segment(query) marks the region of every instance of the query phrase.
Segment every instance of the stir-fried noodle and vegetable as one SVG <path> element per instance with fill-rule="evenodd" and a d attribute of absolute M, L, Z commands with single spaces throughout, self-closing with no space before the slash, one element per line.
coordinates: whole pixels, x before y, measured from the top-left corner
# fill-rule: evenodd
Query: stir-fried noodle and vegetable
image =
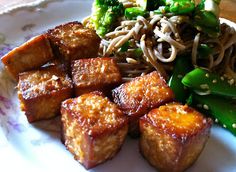
<path fill-rule="evenodd" d="M 221 88 L 221 95 L 211 91 L 215 87 L 219 87 L 217 79 L 208 78 L 209 73 L 217 76 L 223 82 L 227 83 L 229 88 L 235 89 L 236 71 L 236 36 L 235 29 L 225 24 L 220 24 L 219 15 L 219 8 L 220 0 L 202 0 L 198 5 L 192 0 L 114 0 L 96 0 L 94 1 L 92 14 L 84 20 L 84 24 L 88 27 L 95 29 L 102 39 L 99 52 L 101 56 L 107 56 L 116 59 L 122 73 L 123 81 L 128 81 L 137 76 L 143 75 L 154 70 L 159 71 L 166 80 L 169 80 L 169 84 L 175 93 L 177 100 L 186 103 L 186 98 L 188 97 L 187 103 L 193 103 L 204 108 L 209 111 L 212 115 L 231 131 L 236 134 L 236 116 L 226 110 L 216 109 L 214 106 L 209 109 L 215 99 L 210 96 L 217 96 L 219 100 L 218 104 L 228 101 L 232 108 L 235 103 L 231 101 L 236 96 L 226 93 L 227 88 Z M 198 68 L 207 73 L 208 82 L 213 82 L 210 86 L 206 83 L 198 82 L 194 82 L 200 89 L 196 90 L 188 85 L 188 72 L 194 72 L 194 68 Z M 199 94 L 209 100 L 209 105 L 197 97 Z M 190 91 L 186 91 L 184 87 L 188 87 Z M 177 65 L 178 58 L 180 62 Z"/>
<path fill-rule="evenodd" d="M 205 11 L 207 3 L 209 4 L 209 0 L 203 1 L 195 9 L 190 5 L 184 2 L 185 7 L 180 6 L 178 10 L 176 6 L 175 11 L 166 10 L 167 6 L 161 6 L 155 10 L 149 11 L 140 7 L 140 3 L 127 0 L 123 2 L 123 8 L 118 1 L 109 3 L 109 1 L 98 1 L 94 4 L 93 13 L 89 20 L 85 20 L 87 25 L 95 25 L 98 32 L 103 39 L 101 45 L 101 55 L 106 56 L 115 56 L 123 72 L 124 79 L 128 79 L 153 70 L 157 70 L 166 76 L 173 70 L 173 63 L 177 56 L 188 53 L 191 55 L 191 60 L 193 65 L 207 68 L 212 71 L 216 71 L 221 74 L 226 73 L 236 79 L 234 69 L 235 59 L 234 55 L 236 38 L 234 29 L 224 24 L 219 25 L 218 15 L 218 3 L 212 0 L 212 3 L 216 4 L 211 11 Z M 104 4 L 108 4 L 110 12 L 104 13 L 104 18 L 101 18 L 102 14 L 98 15 L 106 5 Z M 175 0 L 172 3 L 179 5 L 181 1 L 192 3 L 188 0 L 180 1 Z M 108 23 L 111 21 L 110 25 L 107 24 L 107 30 L 100 25 L 104 23 Z M 99 17 L 102 21 L 98 27 L 96 23 Z M 205 15 L 206 12 L 212 15 Z"/>

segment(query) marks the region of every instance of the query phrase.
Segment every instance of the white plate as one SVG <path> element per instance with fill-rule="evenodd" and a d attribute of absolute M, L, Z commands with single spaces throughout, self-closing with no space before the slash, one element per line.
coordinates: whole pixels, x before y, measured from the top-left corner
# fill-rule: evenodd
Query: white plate
<path fill-rule="evenodd" d="M 1 171 L 11 171 L 15 170 L 22 171 L 71 171 L 86 171 L 79 163 L 74 160 L 72 155 L 68 152 L 60 141 L 60 136 L 59 119 L 44 121 L 33 124 L 29 124 L 21 111 L 20 111 L 15 88 L 16 84 L 10 81 L 5 73 L 0 72 L 0 167 Z M 80 1 L 66 1 L 49 3 L 46 7 L 27 10 L 22 10 L 5 15 L 0 16 L 0 55 L 9 49 L 23 42 L 31 36 L 42 32 L 59 24 L 75 20 L 80 20 L 90 14 L 91 5 L 91 1 Z M 210 138 L 204 150 L 197 161 L 191 168 L 186 171 L 191 172 L 236 172 L 236 137 L 221 127 L 213 126 Z M 123 171 L 136 172 L 142 171 L 149 172 L 153 172 L 156 170 L 148 164 L 139 153 L 138 145 L 138 141 L 127 138 L 125 143 L 118 155 L 111 160 L 89 171 L 100 172 L 119 172 Z"/>

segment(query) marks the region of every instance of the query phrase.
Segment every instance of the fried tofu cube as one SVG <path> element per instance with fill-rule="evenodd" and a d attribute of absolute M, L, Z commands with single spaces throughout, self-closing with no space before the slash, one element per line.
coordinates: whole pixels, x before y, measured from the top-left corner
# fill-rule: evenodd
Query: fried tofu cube
<path fill-rule="evenodd" d="M 161 172 L 182 172 L 193 164 L 196 160 L 202 151 L 204 146 L 208 139 L 210 130 L 212 123 L 211 119 L 205 118 L 202 114 L 186 105 L 182 105 L 174 103 L 161 106 L 158 108 L 152 110 L 146 115 L 140 118 L 140 129 L 141 133 L 140 144 L 140 150 L 142 154 L 147 160 L 147 161 Z"/>
<path fill-rule="evenodd" d="M 53 29 L 52 29 L 47 32 L 47 36 L 53 46 L 58 52 L 66 61 L 77 60 L 75 59 L 95 57 L 97 56 L 100 43 L 100 38 L 93 29 L 85 28 L 81 23 L 74 21 L 76 22 L 71 22 L 61 25 L 58 26 Z"/>
<path fill-rule="evenodd" d="M 155 108 L 163 104 L 173 100 L 174 96 L 173 91 L 169 88 L 164 79 L 157 71 L 155 71 L 143 76 L 137 77 L 129 82 L 123 84 L 117 88 L 115 88 L 112 92 L 113 97 L 115 102 L 123 112 L 129 116 L 129 124 L 130 122 L 129 133 L 135 137 L 139 132 L 139 127 L 138 122 L 139 118 L 148 112 L 153 108 Z"/>
<path fill-rule="evenodd" d="M 97 90 L 105 92 L 108 90 L 110 90 L 116 86 L 121 83 L 122 78 L 118 68 L 117 65 L 113 59 L 103 57 L 105 58 L 96 58 L 82 59 L 76 60 L 72 62 L 72 78 L 77 96 L 78 96 L 84 93 L 89 93 L 89 92 Z"/>
<path fill-rule="evenodd" d="M 127 118 L 117 106 L 117 105 L 111 102 L 108 98 L 103 96 L 101 92 L 92 92 L 90 93 L 84 94 L 79 97 L 73 99 L 69 99 L 63 102 L 61 106 L 62 122 L 63 134 L 64 132 L 65 145 L 69 151 L 73 154 L 75 159 L 79 161 L 87 170 L 107 160 L 112 158 L 120 149 L 123 143 L 128 130 L 128 125 Z"/>
<path fill-rule="evenodd" d="M 2 62 L 11 75 L 15 78 L 14 79 L 18 80 L 18 77 L 19 73 L 20 73 L 38 68 L 47 62 L 53 59 L 55 59 L 54 58 L 50 44 L 45 35 L 40 35 L 31 39 L 20 46 L 14 49 L 7 54 L 1 58 Z"/>
<path fill-rule="evenodd" d="M 56 66 L 51 66 L 41 69 L 22 73 L 19 75 L 18 92 L 18 97 L 20 101 L 21 108 L 24 112 L 29 122 L 33 122 L 44 119 L 48 119 L 53 117 L 60 113 L 60 108 L 61 102 L 68 98 L 72 97 L 73 90 L 73 86 L 72 81 L 66 73 L 60 68 Z"/>

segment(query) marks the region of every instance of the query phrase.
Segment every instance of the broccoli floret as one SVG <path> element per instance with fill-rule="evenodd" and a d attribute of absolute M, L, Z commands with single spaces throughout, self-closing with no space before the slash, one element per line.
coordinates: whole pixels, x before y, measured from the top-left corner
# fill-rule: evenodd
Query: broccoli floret
<path fill-rule="evenodd" d="M 103 36 L 112 29 L 113 25 L 118 19 L 120 17 L 124 15 L 124 7 L 122 3 L 121 3 L 117 0 L 95 0 L 93 4 L 92 14 L 91 19 L 92 24 L 93 24 L 98 35 Z"/>

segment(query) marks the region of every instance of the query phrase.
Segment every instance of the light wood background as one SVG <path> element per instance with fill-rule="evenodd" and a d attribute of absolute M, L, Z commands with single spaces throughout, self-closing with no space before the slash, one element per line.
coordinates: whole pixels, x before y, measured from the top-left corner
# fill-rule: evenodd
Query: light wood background
<path fill-rule="evenodd" d="M 235 22 L 236 22 L 236 0 L 221 0 L 220 9 L 221 7 L 221 17 L 231 20 Z"/>
<path fill-rule="evenodd" d="M 220 4 L 221 10 L 221 17 L 223 17 L 231 20 L 235 22 L 236 22 L 236 0 L 221 0 L 221 6 Z M 15 7 L 17 5 L 31 2 L 35 2 L 37 0 L 0 0 L 0 14 L 2 9 L 3 10 L 7 8 Z M 196 0 L 198 1 L 200 0 Z"/>

